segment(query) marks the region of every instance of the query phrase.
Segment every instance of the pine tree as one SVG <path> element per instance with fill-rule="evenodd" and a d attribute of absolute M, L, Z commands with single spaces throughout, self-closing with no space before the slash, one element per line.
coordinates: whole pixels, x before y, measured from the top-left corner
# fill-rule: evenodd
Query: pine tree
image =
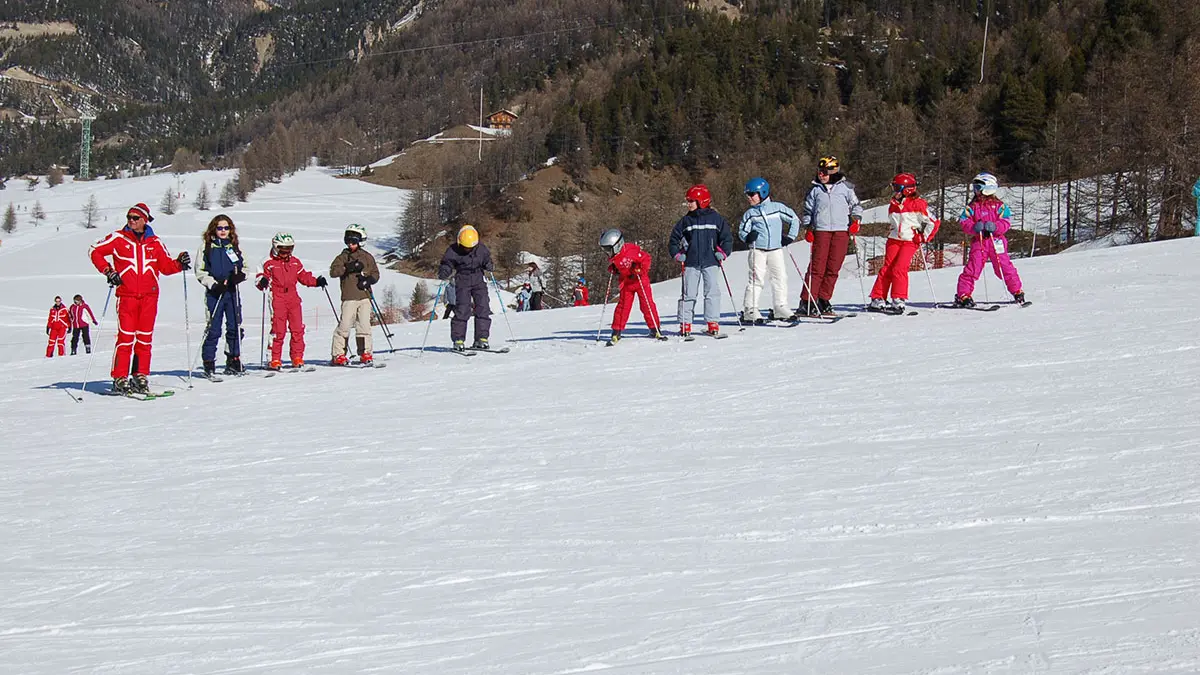
<path fill-rule="evenodd" d="M 99 216 L 100 209 L 95 195 L 92 194 L 83 208 L 84 220 L 84 227 L 88 229 L 92 229 L 96 227 L 96 222 Z"/>
<path fill-rule="evenodd" d="M 40 202 L 40 200 L 37 200 L 34 205 L 31 212 L 31 218 L 33 219 L 35 227 L 40 224 L 41 221 L 46 219 L 47 215 Z"/>
<path fill-rule="evenodd" d="M 225 183 L 221 190 L 218 203 L 224 208 L 232 207 L 238 198 L 237 189 L 234 180 L 231 179 Z"/>
<path fill-rule="evenodd" d="M 5 212 L 3 223 L 0 227 L 5 233 L 12 233 L 16 228 L 17 219 L 15 209 L 11 201 Z"/>
<path fill-rule="evenodd" d="M 209 210 L 211 203 L 210 194 L 206 183 L 202 181 L 194 201 L 194 206 L 201 211 Z"/>
<path fill-rule="evenodd" d="M 427 316 L 426 305 L 433 299 L 425 281 L 421 280 L 415 285 L 410 297 L 409 314 L 411 320 L 415 321 L 424 320 Z M 435 307 L 428 311 L 437 311 Z"/>
<path fill-rule="evenodd" d="M 172 215 L 176 213 L 178 204 L 178 200 L 174 192 L 171 187 L 168 187 L 165 192 L 162 200 L 159 206 L 161 211 L 168 215 Z"/>

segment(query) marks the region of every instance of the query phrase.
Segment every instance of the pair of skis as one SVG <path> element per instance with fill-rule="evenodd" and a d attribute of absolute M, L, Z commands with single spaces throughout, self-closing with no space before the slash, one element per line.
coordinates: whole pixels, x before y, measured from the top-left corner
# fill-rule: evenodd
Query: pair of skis
<path fill-rule="evenodd" d="M 478 349 L 468 347 L 461 351 L 451 349 L 447 351 L 466 357 L 472 357 L 479 353 L 505 354 L 511 351 L 509 347 Z"/>

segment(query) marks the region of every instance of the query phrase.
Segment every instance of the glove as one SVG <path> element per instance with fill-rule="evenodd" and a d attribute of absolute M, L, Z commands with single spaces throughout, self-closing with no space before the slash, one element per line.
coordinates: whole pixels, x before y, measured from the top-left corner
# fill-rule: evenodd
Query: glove
<path fill-rule="evenodd" d="M 629 267 L 629 273 L 632 275 L 641 275 L 641 266 L 637 263 L 632 263 Z"/>
<path fill-rule="evenodd" d="M 94 321 L 92 323 L 94 326 L 99 324 L 97 323 L 99 322 Z"/>
<path fill-rule="evenodd" d="M 110 266 L 104 273 L 110 286 L 120 286 L 122 282 L 121 276 L 114 271 Z"/>
<path fill-rule="evenodd" d="M 814 236 L 813 232 L 810 228 L 809 230 L 805 230 L 804 236 L 805 242 L 812 243 L 814 240 Z"/>
<path fill-rule="evenodd" d="M 185 251 L 179 254 L 176 258 L 176 260 L 180 266 L 183 271 L 190 269 L 190 263 L 191 261 L 189 253 Z"/>
<path fill-rule="evenodd" d="M 781 238 L 781 242 L 784 247 L 788 246 L 796 240 L 784 234 Z"/>
<path fill-rule="evenodd" d="M 226 283 L 229 286 L 235 286 L 245 281 L 247 277 L 243 270 L 238 270 L 231 274 Z"/>
<path fill-rule="evenodd" d="M 686 252 L 681 250 L 674 257 L 675 260 L 680 263 L 684 263 L 686 260 Z"/>
<path fill-rule="evenodd" d="M 719 263 L 724 261 L 727 257 L 727 254 L 723 250 L 718 247 L 715 251 L 714 255 Z"/>
<path fill-rule="evenodd" d="M 224 294 L 226 290 L 226 283 L 221 281 L 215 281 L 212 286 L 208 290 L 208 294 L 215 296 L 219 296 Z"/>
<path fill-rule="evenodd" d="M 323 276 L 318 276 L 316 280 L 316 286 L 320 288 L 325 288 L 327 285 L 327 279 Z"/>
<path fill-rule="evenodd" d="M 345 263 L 345 269 L 346 273 L 355 273 L 363 271 L 363 263 L 359 260 L 355 259 L 351 259 Z"/>
<path fill-rule="evenodd" d="M 914 231 L 912 241 L 916 244 L 920 245 L 924 241 L 924 237 L 920 231 Z"/>
<path fill-rule="evenodd" d="M 369 276 L 364 276 L 360 275 L 357 284 L 358 290 L 368 291 L 371 285 L 377 281 Z"/>
<path fill-rule="evenodd" d="M 986 233 L 990 234 L 995 232 L 996 227 L 994 222 L 986 221 L 975 222 L 973 229 L 975 233 L 980 234 Z"/>
<path fill-rule="evenodd" d="M 49 335 L 50 333 L 50 328 L 48 325 L 45 330 L 46 330 L 46 335 Z"/>
<path fill-rule="evenodd" d="M 261 276 L 256 283 L 256 287 L 261 291 L 266 291 L 269 286 L 269 280 L 266 276 Z"/>
<path fill-rule="evenodd" d="M 849 226 L 849 232 L 851 235 L 855 235 L 859 233 L 860 229 L 860 219 L 851 219 Z"/>
<path fill-rule="evenodd" d="M 744 239 L 745 242 L 748 246 L 753 244 L 756 240 L 758 236 L 758 232 L 756 230 L 752 230 Z"/>

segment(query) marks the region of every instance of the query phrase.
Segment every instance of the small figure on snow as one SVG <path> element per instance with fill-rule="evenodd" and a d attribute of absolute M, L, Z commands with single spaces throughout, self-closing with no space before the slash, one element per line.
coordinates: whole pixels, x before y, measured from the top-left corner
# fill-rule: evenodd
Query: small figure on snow
<path fill-rule="evenodd" d="M 975 283 L 983 273 L 985 260 L 990 261 L 997 276 L 1001 279 L 1018 304 L 1025 304 L 1025 297 L 1019 275 L 1009 256 L 1006 232 L 1010 229 L 1012 213 L 1009 207 L 996 196 L 999 191 L 998 179 L 993 175 L 985 172 L 977 175 L 972 182 L 973 197 L 961 214 L 959 222 L 964 232 L 972 241 L 964 268 L 958 279 L 954 306 L 972 308 L 977 304 L 971 297 Z"/>
<path fill-rule="evenodd" d="M 704 289 L 704 314 L 707 326 L 706 335 L 719 336 L 721 301 L 719 276 L 721 265 L 732 247 L 732 232 L 728 223 L 711 205 L 711 193 L 705 185 L 695 185 L 686 192 L 688 211 L 675 225 L 669 238 L 669 251 L 673 258 L 684 266 L 682 280 L 683 290 L 678 307 L 681 337 L 690 336 L 697 297 L 702 280 Z"/>
<path fill-rule="evenodd" d="M 278 232 L 273 236 L 270 257 L 264 262 L 256 280 L 256 287 L 261 291 L 271 290 L 271 332 L 272 338 L 268 370 L 277 371 L 282 368 L 282 351 L 285 338 L 290 332 L 289 356 L 293 369 L 304 367 L 305 333 L 301 298 L 296 291 L 298 285 L 325 288 L 328 282 L 324 276 L 314 276 L 293 253 L 295 244 L 293 236 L 285 232 Z"/>
<path fill-rule="evenodd" d="M 65 356 L 65 339 L 70 323 L 69 311 L 63 304 L 61 296 L 56 296 L 49 312 L 46 328 L 46 333 L 49 338 L 46 351 L 46 358 L 52 358 L 56 348 L 59 356 Z"/>
<path fill-rule="evenodd" d="M 859 233 L 862 209 L 853 184 L 841 173 L 839 160 L 832 155 L 819 159 L 817 172 L 805 201 L 802 221 L 806 229 L 805 240 L 812 243 L 811 257 L 806 279 L 806 289 L 802 292 L 800 312 L 809 316 L 833 314 L 831 301 L 843 262 L 847 254 L 850 237 Z"/>
<path fill-rule="evenodd" d="M 520 312 L 529 311 L 530 309 L 530 301 L 532 293 L 532 289 L 530 284 L 524 283 L 516 295 L 516 311 Z"/>
<path fill-rule="evenodd" d="M 359 224 L 350 224 L 344 232 L 345 249 L 332 261 L 329 276 L 340 279 L 341 299 L 340 320 L 332 339 L 332 365 L 342 366 L 350 364 L 347 350 L 351 328 L 355 331 L 360 362 L 365 365 L 373 365 L 372 312 L 372 297 L 371 286 L 379 280 L 380 275 L 375 258 L 360 246 L 366 238 L 366 229 Z"/>
<path fill-rule="evenodd" d="M 577 279 L 577 283 L 573 292 L 573 306 L 577 307 L 589 305 L 589 294 L 585 278 L 581 276 Z"/>
<path fill-rule="evenodd" d="M 490 252 L 486 246 L 480 243 L 478 231 L 470 224 L 460 227 L 454 243 L 446 249 L 438 269 L 438 278 L 444 280 L 454 279 L 456 286 L 456 302 L 451 323 L 451 337 L 454 351 L 466 351 L 465 341 L 468 317 L 474 316 L 474 341 L 470 349 L 485 350 L 489 349 L 491 318 L 490 304 L 487 281 L 484 273 L 492 271 L 494 267 Z"/>
<path fill-rule="evenodd" d="M 750 249 L 748 257 L 749 277 L 743 301 L 743 316 L 746 321 L 763 323 L 759 308 L 759 300 L 765 282 L 769 280 L 771 285 L 774 317 L 781 320 L 791 320 L 792 314 L 788 301 L 788 283 L 783 248 L 792 243 L 798 234 L 800 219 L 792 209 L 781 202 L 770 200 L 770 184 L 759 176 L 746 182 L 744 193 L 750 205 L 740 220 L 738 236 Z"/>
<path fill-rule="evenodd" d="M 649 274 L 652 258 L 634 242 L 626 242 L 620 229 L 609 229 L 602 234 L 599 243 L 603 251 L 610 256 L 609 272 L 619 276 L 619 298 L 614 311 L 611 336 L 608 345 L 613 346 L 620 340 L 632 308 L 633 299 L 637 297 L 643 315 L 652 337 L 663 340 L 659 315 L 651 293 Z"/>
<path fill-rule="evenodd" d="M 894 194 L 889 206 L 889 220 L 892 226 L 887 241 L 884 261 L 870 295 L 871 300 L 867 311 L 901 313 L 906 311 L 905 303 L 908 297 L 909 271 L 913 256 L 925 241 L 929 241 L 936 235 L 940 222 L 930 217 L 927 202 L 919 196 L 917 189 L 918 181 L 912 173 L 900 173 L 891 180 Z M 890 293 L 892 300 L 891 304 L 886 303 Z"/>
<path fill-rule="evenodd" d="M 97 325 L 98 323 L 91 309 L 85 302 L 81 295 L 77 294 L 73 297 L 73 302 L 69 309 L 71 333 L 71 355 L 76 355 L 79 341 L 82 336 L 86 353 L 90 354 L 92 350 L 90 336 L 90 328 L 88 324 L 88 320 L 84 318 L 84 311 L 90 317 L 91 325 Z"/>
<path fill-rule="evenodd" d="M 457 301 L 455 278 L 451 278 L 446 285 L 443 295 L 444 295 L 445 309 L 442 319 L 445 320 L 451 318 L 454 312 L 454 306 Z"/>
<path fill-rule="evenodd" d="M 536 262 L 530 262 L 527 266 L 526 280 L 525 282 L 530 288 L 530 300 L 528 304 L 528 309 L 534 311 L 538 311 L 543 309 L 543 298 L 545 289 L 543 277 Z"/>
<path fill-rule="evenodd" d="M 236 227 L 229 216 L 221 214 L 210 220 L 202 237 L 203 243 L 197 251 L 195 273 L 197 279 L 206 289 L 207 329 L 202 348 L 202 360 L 205 377 L 214 376 L 217 345 L 224 325 L 226 348 L 225 375 L 245 373 L 240 357 L 241 336 L 241 305 L 237 286 L 246 279 L 244 257 L 240 249 Z"/>
<path fill-rule="evenodd" d="M 95 242 L 88 254 L 95 268 L 104 275 L 110 285 L 116 287 L 118 329 L 111 373 L 115 393 L 149 394 L 148 378 L 152 353 L 152 342 L 159 297 L 159 275 L 171 275 L 190 269 L 191 257 L 185 250 L 173 259 L 148 224 L 154 220 L 147 205 L 139 203 L 128 209 L 125 227 Z"/>

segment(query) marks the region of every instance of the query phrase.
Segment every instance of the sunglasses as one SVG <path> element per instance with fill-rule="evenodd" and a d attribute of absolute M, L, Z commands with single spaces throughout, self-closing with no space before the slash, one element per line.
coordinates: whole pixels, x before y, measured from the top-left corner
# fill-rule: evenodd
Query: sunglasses
<path fill-rule="evenodd" d="M 231 226 L 225 225 L 217 225 L 215 228 L 216 231 L 227 231 L 231 230 Z"/>
<path fill-rule="evenodd" d="M 757 196 L 760 194 L 757 192 L 753 192 L 749 191 L 744 193 L 747 198 L 751 198 L 755 196 Z"/>
<path fill-rule="evenodd" d="M 133 215 L 127 215 L 127 218 L 126 216 L 127 221 L 131 221 L 135 222 L 144 220 L 141 216 Z"/>
<path fill-rule="evenodd" d="M 837 173 L 839 167 L 835 166 L 830 166 L 819 170 L 820 172 L 827 175 Z"/>

